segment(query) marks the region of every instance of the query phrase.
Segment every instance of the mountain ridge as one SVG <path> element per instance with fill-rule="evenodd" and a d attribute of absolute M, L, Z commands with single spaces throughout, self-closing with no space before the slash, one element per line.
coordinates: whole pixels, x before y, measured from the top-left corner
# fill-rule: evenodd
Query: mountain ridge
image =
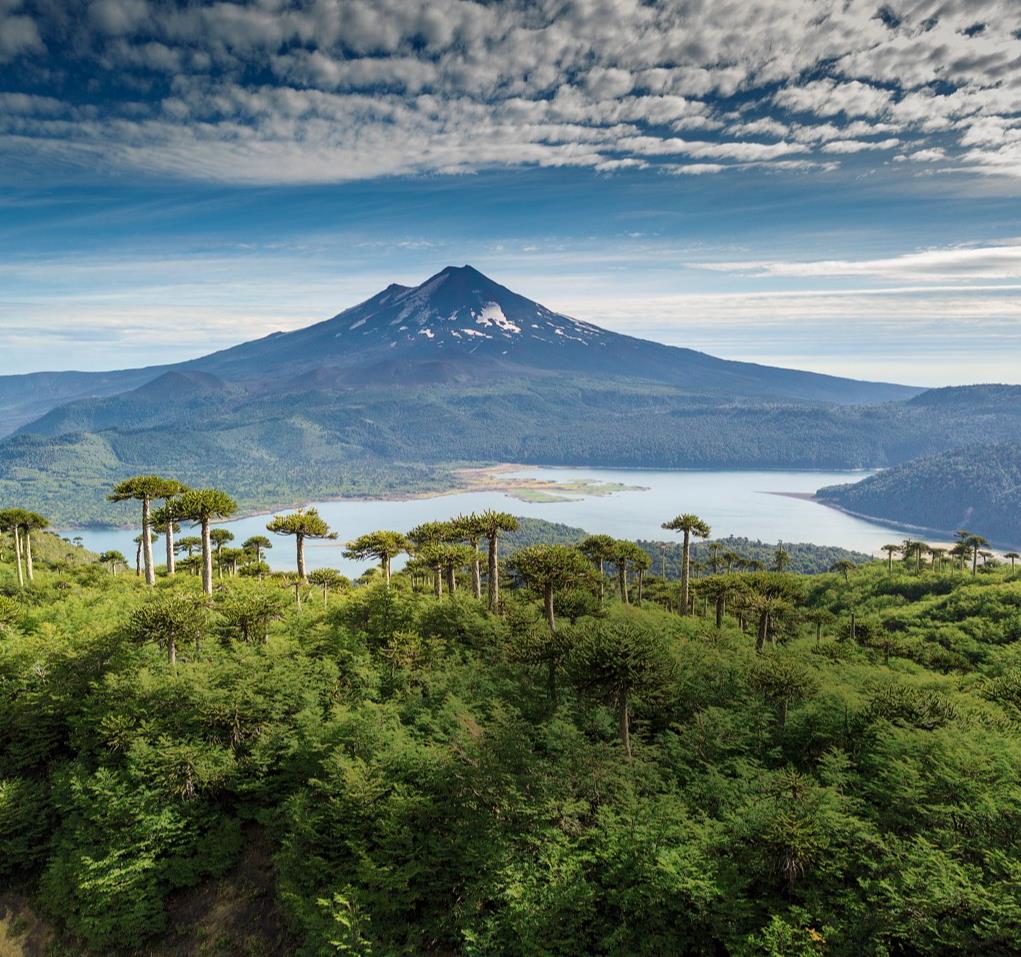
<path fill-rule="evenodd" d="M 0 377 L 0 434 L 22 430 L 54 409 L 71 402 L 100 400 L 130 392 L 170 372 L 211 374 L 227 382 L 261 390 L 317 369 L 347 370 L 346 375 L 332 374 L 334 387 L 359 387 L 371 379 L 371 369 L 384 363 L 394 386 L 407 381 L 435 384 L 510 375 L 528 378 L 563 372 L 659 383 L 705 393 L 840 404 L 873 404 L 904 399 L 924 391 L 915 387 L 853 379 L 718 358 L 698 351 L 616 333 L 557 312 L 518 294 L 467 265 L 446 267 L 414 287 L 396 283 L 329 318 L 297 330 L 280 331 L 182 362 L 104 372 L 46 372 Z M 423 371 L 414 368 L 425 362 L 441 363 Z"/>

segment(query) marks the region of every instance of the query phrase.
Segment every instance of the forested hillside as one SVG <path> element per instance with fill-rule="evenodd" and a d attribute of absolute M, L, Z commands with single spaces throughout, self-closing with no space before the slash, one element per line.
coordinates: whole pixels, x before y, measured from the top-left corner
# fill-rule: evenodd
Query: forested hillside
<path fill-rule="evenodd" d="M 1010 566 L 908 557 L 807 576 L 721 565 L 684 584 L 633 544 L 592 535 L 575 547 L 532 542 L 501 562 L 500 590 L 487 575 L 486 536 L 507 540 L 515 521 L 499 514 L 422 525 L 407 540 L 381 533 L 350 544 L 377 568 L 357 585 L 318 570 L 303 579 L 268 573 L 257 551 L 221 553 L 206 582 L 194 561 L 160 569 L 151 587 L 109 556 L 84 565 L 40 558 L 20 587 L 11 539 L 5 536 L 0 572 L 0 904 L 19 917 L 0 922 L 4 953 L 258 955 L 417 954 L 847 957 L 1014 953 L 1021 928 L 1021 580 Z M 310 512 L 278 516 L 279 527 L 321 536 L 330 531 Z M 228 509 L 230 500 L 214 491 L 180 498 L 180 510 Z M 388 554 L 411 547 L 410 567 L 386 580 Z M 9 512 L 0 521 L 30 529 L 31 513 Z M 697 516 L 679 516 L 674 527 L 705 530 Z M 137 480 L 123 495 L 152 488 Z"/>
<path fill-rule="evenodd" d="M 966 528 L 1005 546 L 1021 544 L 1021 442 L 985 445 L 980 444 L 921 458 L 879 473 L 859 483 L 829 487 L 818 490 L 820 498 L 851 511 L 924 528 L 948 531 Z"/>
<path fill-rule="evenodd" d="M 113 482 L 139 472 L 172 472 L 191 484 L 214 481 L 234 489 L 245 510 L 259 510 L 290 502 L 348 495 L 382 495 L 457 486 L 451 464 L 507 462 L 614 467 L 821 468 L 881 467 L 973 442 L 1021 441 L 1021 387 L 975 387 L 938 402 L 939 389 L 923 395 L 930 399 L 861 407 L 777 403 L 692 394 L 650 383 L 635 384 L 561 377 L 556 382 L 499 378 L 482 386 L 374 388 L 371 384 L 347 391 L 302 384 L 286 395 L 264 396 L 226 391 L 188 393 L 178 401 L 141 396 L 96 401 L 114 403 L 131 426 L 107 427 L 117 416 L 105 413 L 92 425 L 78 414 L 48 417 L 49 436 L 29 432 L 0 440 L 0 500 L 15 500 L 45 513 L 62 525 L 120 521 L 120 512 L 104 501 L 105 489 Z"/>

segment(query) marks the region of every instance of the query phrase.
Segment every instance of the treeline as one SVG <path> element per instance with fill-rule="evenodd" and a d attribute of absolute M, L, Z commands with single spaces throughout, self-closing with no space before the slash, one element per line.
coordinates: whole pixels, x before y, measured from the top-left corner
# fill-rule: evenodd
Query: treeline
<path fill-rule="evenodd" d="M 974 445 L 918 459 L 879 473 L 859 483 L 829 487 L 819 490 L 819 497 L 851 511 L 921 528 L 952 530 L 965 526 L 1001 543 L 1021 543 L 1021 442 L 986 445 Z"/>
<path fill-rule="evenodd" d="M 833 573 L 799 576 L 776 545 L 770 568 L 692 569 L 712 531 L 700 517 L 686 513 L 664 522 L 683 550 L 678 576 L 664 578 L 637 544 L 593 534 L 576 545 L 536 541 L 509 553 L 514 517 L 496 513 L 425 524 L 403 536 L 385 529 L 345 544 L 374 567 L 357 582 L 261 572 L 200 579 L 153 559 L 151 581 L 98 564 L 37 559 L 33 581 L 19 584 L 9 532 L 0 555 L 0 881 L 51 925 L 57 952 L 142 955 L 171 940 L 178 953 L 287 954 L 613 955 L 871 957 L 1014 952 L 1021 921 L 1017 876 L 1021 867 L 1021 666 L 1017 570 L 982 558 L 981 543 L 963 540 L 960 559 L 901 543 L 880 563 L 835 562 Z M 168 908 L 183 889 L 215 896 L 252 844 L 270 847 L 276 893 L 262 907 L 284 936 L 259 938 L 260 921 L 216 933 L 188 919 L 169 927 Z M 160 487 L 139 475 L 113 493 L 158 526 L 160 509 L 227 511 L 222 491 Z M 273 517 L 265 537 L 301 550 L 301 536 L 334 534 L 317 515 L 298 511 Z M 395 573 L 389 563 L 403 548 L 412 551 L 408 567 Z"/>
<path fill-rule="evenodd" d="M 295 499 L 422 490 L 450 484 L 450 463 L 506 461 L 541 464 L 695 468 L 855 468 L 884 466 L 974 442 L 1021 441 L 1021 409 L 1014 386 L 932 391 L 914 400 L 863 408 L 735 400 L 685 394 L 669 388 L 562 378 L 554 382 L 540 379 L 494 382 L 482 387 L 333 390 L 303 390 L 264 397 L 232 391 L 194 396 L 180 403 L 134 393 L 55 413 L 29 427 L 47 431 L 45 436 L 22 435 L 0 440 L 0 492 L 64 523 L 110 519 L 111 511 L 102 507 L 102 488 L 137 471 L 171 472 L 192 483 L 210 482 L 232 488 L 247 510 Z"/>

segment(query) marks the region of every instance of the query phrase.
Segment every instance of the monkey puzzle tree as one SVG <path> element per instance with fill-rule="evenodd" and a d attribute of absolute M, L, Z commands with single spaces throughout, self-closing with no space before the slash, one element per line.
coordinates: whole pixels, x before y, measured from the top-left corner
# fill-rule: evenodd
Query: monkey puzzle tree
<path fill-rule="evenodd" d="M 988 541 L 985 537 L 970 532 L 966 530 L 960 530 L 957 532 L 958 544 L 970 554 L 972 566 L 972 573 L 974 576 L 977 572 L 977 565 L 979 553 L 983 546 L 988 545 Z"/>
<path fill-rule="evenodd" d="M 1020 553 L 1013 551 L 1004 553 L 1004 558 L 1009 559 L 1010 561 L 1011 571 L 1013 571 L 1015 567 L 1015 561 L 1021 557 Z"/>
<path fill-rule="evenodd" d="M 221 528 L 212 528 L 209 533 L 210 541 L 214 549 L 215 562 L 219 577 L 223 576 L 223 550 L 225 546 L 235 538 L 234 534 L 227 529 Z"/>
<path fill-rule="evenodd" d="M 155 569 L 153 560 L 151 530 L 152 526 L 151 510 L 153 499 L 165 499 L 176 495 L 183 487 L 179 482 L 154 475 L 138 475 L 120 482 L 106 498 L 115 502 L 134 500 L 142 502 L 142 552 L 146 581 L 150 586 L 155 584 Z"/>
<path fill-rule="evenodd" d="M 33 530 L 41 530 L 49 526 L 48 519 L 34 512 L 20 510 L 20 528 L 23 534 L 22 542 L 24 551 L 26 571 L 29 582 L 34 581 L 34 571 L 31 541 L 31 534 Z"/>
<path fill-rule="evenodd" d="M 902 549 L 902 546 L 898 544 L 887 544 L 882 546 L 880 550 L 887 553 L 887 567 L 888 571 L 892 572 L 892 564 L 894 555 L 900 553 Z"/>
<path fill-rule="evenodd" d="M 153 525 L 162 530 L 165 542 L 166 570 L 168 576 L 176 575 L 176 550 L 175 536 L 180 530 L 179 522 L 183 517 L 180 512 L 177 496 L 187 488 L 180 483 L 168 479 L 165 491 L 169 491 L 171 487 L 176 487 L 176 491 L 165 497 L 163 506 L 154 510 L 151 517 Z"/>
<path fill-rule="evenodd" d="M 619 736 L 628 761 L 632 760 L 631 725 L 632 698 L 636 694 L 648 693 L 667 686 L 674 672 L 674 663 L 664 636 L 656 627 L 633 612 L 626 614 L 619 612 L 582 633 L 569 654 L 569 667 L 577 686 L 606 700 L 617 712 Z"/>
<path fill-rule="evenodd" d="M 831 565 L 828 570 L 832 573 L 841 573 L 846 584 L 849 580 L 849 576 L 850 572 L 856 569 L 857 565 L 852 561 L 848 559 L 841 559 Z"/>
<path fill-rule="evenodd" d="M 344 557 L 357 560 L 374 559 L 380 563 L 380 570 L 386 584 L 390 584 L 392 559 L 410 547 L 408 539 L 401 532 L 382 530 L 365 534 L 348 543 L 343 553 Z"/>
<path fill-rule="evenodd" d="M 802 597 L 802 587 L 797 577 L 786 573 L 770 572 L 759 572 L 746 575 L 743 582 L 748 591 L 746 606 L 758 616 L 756 651 L 761 652 L 767 642 L 775 643 L 775 630 L 780 621 L 793 613 L 796 603 Z"/>
<path fill-rule="evenodd" d="M 598 569 L 599 577 L 599 597 L 601 602 L 604 597 L 606 573 L 605 566 L 607 561 L 612 561 L 613 552 L 617 543 L 615 539 L 605 533 L 587 536 L 578 546 L 578 550 L 593 562 Z"/>
<path fill-rule="evenodd" d="M 473 592 L 476 599 L 481 599 L 481 555 L 479 551 L 480 541 L 485 534 L 488 526 L 484 525 L 480 516 L 475 513 L 467 515 L 459 515 L 450 522 L 458 539 L 473 549 L 475 553 L 475 557 L 472 563 L 473 585 Z"/>
<path fill-rule="evenodd" d="M 590 580 L 592 576 L 592 569 L 588 561 L 577 549 L 568 546 L 541 544 L 521 549 L 512 556 L 509 563 L 527 584 L 542 594 L 545 617 L 550 631 L 556 631 L 553 596 L 557 590 Z"/>
<path fill-rule="evenodd" d="M 287 536 L 294 536 L 296 545 L 297 574 L 301 582 L 307 581 L 305 566 L 305 540 L 310 539 L 337 539 L 337 532 L 332 532 L 325 520 L 321 518 L 315 507 L 306 509 L 300 509 L 291 514 L 274 516 L 266 527 L 272 533 Z"/>
<path fill-rule="evenodd" d="M 143 557 L 144 536 L 140 534 L 131 539 L 136 545 L 135 568 L 137 576 L 141 577 L 143 572 Z M 159 537 L 154 533 L 150 533 L 150 541 L 153 542 Z"/>
<path fill-rule="evenodd" d="M 331 588 L 338 588 L 349 581 L 335 569 L 323 567 L 312 571 L 309 576 L 309 583 L 322 588 L 323 605 L 326 606 L 328 602 L 328 593 Z"/>
<path fill-rule="evenodd" d="M 201 549 L 202 543 L 201 537 L 197 536 L 186 536 L 179 539 L 175 542 L 175 551 L 186 551 L 189 559 L 193 557 L 194 549 Z"/>
<path fill-rule="evenodd" d="M 477 517 L 482 534 L 488 540 L 488 603 L 490 611 L 497 611 L 499 604 L 499 569 L 498 546 L 500 532 L 513 532 L 519 528 L 518 520 L 508 513 L 491 510 L 486 510 Z"/>
<path fill-rule="evenodd" d="M 116 574 L 118 565 L 127 565 L 125 557 L 120 551 L 114 550 L 110 550 L 104 552 L 98 556 L 98 562 L 109 567 L 111 574 Z"/>
<path fill-rule="evenodd" d="M 703 539 L 708 538 L 711 533 L 710 526 L 698 516 L 688 513 L 677 516 L 668 522 L 662 523 L 662 529 L 683 532 L 681 579 L 681 613 L 685 615 L 689 614 L 689 594 L 691 539 L 693 535 Z"/>
<path fill-rule="evenodd" d="M 414 553 L 422 563 L 432 569 L 433 577 L 433 589 L 436 597 L 441 597 L 443 566 L 439 559 L 441 555 L 430 546 L 453 542 L 455 533 L 449 522 L 431 521 L 422 523 L 409 531 L 406 536 L 413 548 Z"/>
<path fill-rule="evenodd" d="M 713 575 L 701 581 L 698 585 L 698 593 L 714 604 L 716 629 L 722 628 L 728 600 L 739 593 L 743 587 L 741 581 L 730 575 Z"/>
<path fill-rule="evenodd" d="M 617 574 L 619 598 L 624 605 L 630 603 L 628 571 L 630 565 L 640 566 L 647 557 L 643 551 L 633 542 L 626 540 L 614 540 L 607 559 L 616 567 Z"/>
<path fill-rule="evenodd" d="M 264 551 L 272 549 L 272 543 L 267 536 L 260 535 L 256 535 L 248 538 L 242 544 L 243 550 L 254 552 L 255 554 L 256 563 L 261 564 Z"/>
<path fill-rule="evenodd" d="M 24 588 L 24 580 L 21 535 L 21 524 L 24 516 L 29 514 L 21 509 L 12 508 L 0 511 L 0 530 L 9 532 L 12 536 L 19 587 Z"/>
<path fill-rule="evenodd" d="M 178 644 L 188 640 L 194 641 L 197 651 L 208 624 L 208 610 L 204 603 L 191 596 L 175 592 L 166 592 L 147 602 L 131 616 L 130 631 L 134 639 L 139 642 L 152 641 L 167 648 L 168 660 L 171 666 L 175 666 Z"/>
<path fill-rule="evenodd" d="M 456 591 L 456 575 L 458 569 L 470 566 L 478 553 L 469 546 L 461 543 L 437 541 L 427 544 L 418 549 L 417 554 L 422 561 L 431 567 L 440 569 L 446 580 L 448 594 L 453 595 Z M 440 596 L 441 592 L 436 590 L 436 596 Z"/>
<path fill-rule="evenodd" d="M 210 526 L 213 520 L 229 518 L 237 510 L 237 502 L 220 489 L 208 488 L 206 489 L 190 489 L 181 495 L 179 501 L 180 513 L 182 517 L 200 526 L 201 530 L 203 591 L 208 595 L 212 595 L 212 554 Z"/>

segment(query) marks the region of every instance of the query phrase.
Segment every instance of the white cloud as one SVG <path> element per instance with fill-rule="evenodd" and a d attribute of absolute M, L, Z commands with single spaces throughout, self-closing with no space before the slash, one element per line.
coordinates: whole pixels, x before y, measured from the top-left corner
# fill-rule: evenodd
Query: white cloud
<path fill-rule="evenodd" d="M 689 263 L 692 268 L 724 272 L 784 278 L 825 277 L 878 277 L 894 280 L 964 281 L 1021 279 L 1021 243 L 1006 245 L 933 249 L 883 258 L 864 260 L 827 260 L 797 261 L 771 260 Z"/>
<path fill-rule="evenodd" d="M 68 43 L 68 25 L 48 2 L 28 11 L 18 0 L 0 0 L 0 61 L 22 60 L 60 75 L 78 68 L 97 74 L 102 97 L 78 91 L 76 123 L 63 126 L 39 89 L 7 84 L 7 96 L 36 97 L 0 113 L 0 162 L 17 169 L 27 154 L 94 169 L 97 164 L 202 179 L 253 182 L 324 182 L 423 172 L 459 173 L 499 165 L 575 165 L 605 169 L 671 165 L 670 156 L 685 155 L 704 167 L 764 163 L 791 172 L 831 168 L 840 157 L 894 148 L 923 162 L 935 150 L 954 152 L 957 172 L 1012 177 L 1020 175 L 1017 115 L 1021 94 L 1016 27 L 1008 0 L 943 0 L 934 25 L 930 3 L 898 9 L 899 25 L 884 23 L 871 0 L 715 0 L 711 5 L 610 0 L 479 3 L 472 0 L 269 0 L 196 4 L 176 0 L 93 0 Z M 986 29 L 970 36 L 965 29 L 979 21 Z"/>

